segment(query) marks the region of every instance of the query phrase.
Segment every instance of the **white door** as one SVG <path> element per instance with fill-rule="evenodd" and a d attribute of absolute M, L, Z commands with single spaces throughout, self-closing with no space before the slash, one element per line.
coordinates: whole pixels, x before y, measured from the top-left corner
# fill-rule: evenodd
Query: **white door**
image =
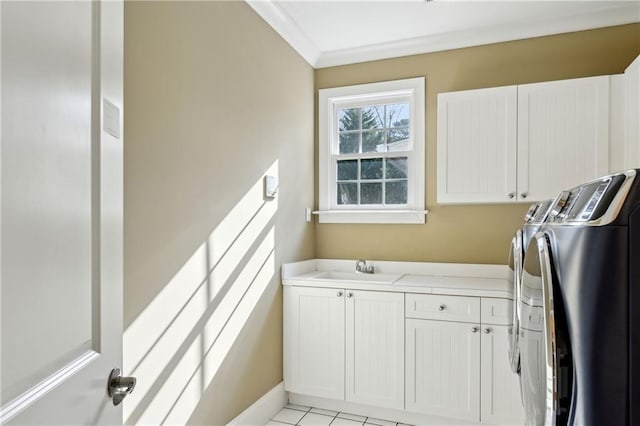
<path fill-rule="evenodd" d="M 480 338 L 479 325 L 444 321 L 407 319 L 406 324 L 407 357 L 406 384 L 406 409 L 413 412 L 429 414 L 478 422 L 480 418 Z"/>
<path fill-rule="evenodd" d="M 121 115 L 122 105 L 122 2 L 73 2 L 1 2 L 1 138 L 1 358 L 0 369 L 2 385 L 0 424 L 118 424 L 122 422 L 121 406 L 114 406 L 106 391 L 110 371 L 122 365 L 122 141 Z"/>
<path fill-rule="evenodd" d="M 518 86 L 518 200 L 525 202 L 538 201 L 556 197 L 559 192 L 608 173 L 609 163 L 609 76 L 593 77 L 522 85 Z"/>
<path fill-rule="evenodd" d="M 522 402 L 518 375 L 511 370 L 508 356 L 509 326 L 503 325 L 483 325 L 481 339 L 481 418 L 483 423 L 510 424 L 524 424 L 524 411 Z"/>
<path fill-rule="evenodd" d="M 500 87 L 438 94 L 437 151 L 437 166 L 438 203 L 469 203 L 478 202 L 501 203 L 515 201 L 516 187 L 516 158 L 517 90 L 516 86 Z"/>
<path fill-rule="evenodd" d="M 404 409 L 404 294 L 369 291 L 346 290 L 346 400 L 381 407 Z"/>
<path fill-rule="evenodd" d="M 285 390 L 292 392 L 341 400 L 344 399 L 344 338 L 345 316 L 344 289 L 299 287 L 293 286 L 284 289 L 284 314 Z"/>

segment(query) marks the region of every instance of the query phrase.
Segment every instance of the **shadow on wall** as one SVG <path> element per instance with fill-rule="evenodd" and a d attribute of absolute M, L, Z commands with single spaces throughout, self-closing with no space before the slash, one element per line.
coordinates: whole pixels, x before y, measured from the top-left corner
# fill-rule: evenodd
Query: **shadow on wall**
<path fill-rule="evenodd" d="M 266 289 L 276 276 L 275 251 L 275 217 L 278 199 L 268 200 L 263 199 L 263 177 L 261 177 L 234 207 L 175 275 L 124 332 L 124 371 L 139 378 L 135 391 L 124 403 L 125 424 L 186 424 L 216 375 Z M 277 160 L 264 174 L 278 176 Z"/>

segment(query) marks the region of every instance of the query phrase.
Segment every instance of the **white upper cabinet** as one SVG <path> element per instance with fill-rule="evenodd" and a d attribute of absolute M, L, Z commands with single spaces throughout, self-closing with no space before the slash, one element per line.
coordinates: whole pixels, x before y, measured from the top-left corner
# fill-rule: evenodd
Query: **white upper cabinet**
<path fill-rule="evenodd" d="M 404 295 L 400 293 L 346 290 L 346 400 L 386 408 L 404 409 Z"/>
<path fill-rule="evenodd" d="M 518 200 L 535 201 L 555 197 L 559 192 L 608 173 L 609 119 L 609 76 L 595 77 L 539 83 L 518 86 Z"/>
<path fill-rule="evenodd" d="M 625 97 L 624 102 L 624 118 L 625 127 L 624 131 L 625 153 L 625 168 L 640 168 L 640 57 L 639 55 L 625 71 L 624 76 L 624 93 Z"/>
<path fill-rule="evenodd" d="M 608 173 L 609 119 L 609 76 L 595 77 L 438 94 L 438 203 L 483 203 L 530 202 L 555 197 L 560 191 Z"/>
<path fill-rule="evenodd" d="M 515 197 L 516 189 L 517 86 L 495 88 L 438 94 L 438 202 L 443 203 L 474 202 L 505 202 L 510 200 L 508 196 Z"/>

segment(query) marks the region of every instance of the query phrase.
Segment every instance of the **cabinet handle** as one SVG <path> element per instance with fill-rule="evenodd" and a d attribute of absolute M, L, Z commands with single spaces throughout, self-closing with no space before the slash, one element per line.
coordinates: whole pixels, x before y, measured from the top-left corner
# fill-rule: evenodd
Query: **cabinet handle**
<path fill-rule="evenodd" d="M 509 194 L 508 192 L 507 197 L 511 199 L 515 197 L 515 193 L 513 192 L 510 193 Z"/>
<path fill-rule="evenodd" d="M 445 310 L 446 306 L 447 305 L 442 304 L 438 306 L 438 310 L 441 311 Z"/>
<path fill-rule="evenodd" d="M 478 331 L 478 327 L 472 327 L 471 330 L 472 333 L 476 333 Z"/>
<path fill-rule="evenodd" d="M 486 334 L 490 334 L 491 330 L 490 328 L 486 328 L 482 331 Z"/>
<path fill-rule="evenodd" d="M 527 198 L 528 194 L 527 192 L 524 192 L 523 194 L 522 192 L 520 196 L 522 196 L 520 197 L 524 199 Z"/>
<path fill-rule="evenodd" d="M 353 293 L 352 292 L 348 292 L 346 296 L 348 298 L 349 298 L 353 297 Z"/>
<path fill-rule="evenodd" d="M 343 293 L 342 291 L 338 291 L 337 293 L 337 297 L 342 297 Z"/>

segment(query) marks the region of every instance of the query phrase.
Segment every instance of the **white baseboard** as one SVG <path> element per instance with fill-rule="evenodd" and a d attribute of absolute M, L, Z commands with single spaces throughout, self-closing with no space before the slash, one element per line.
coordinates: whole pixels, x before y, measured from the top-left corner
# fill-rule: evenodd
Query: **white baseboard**
<path fill-rule="evenodd" d="M 263 426 L 277 414 L 288 402 L 288 395 L 284 388 L 284 383 L 281 382 L 264 395 L 258 400 L 230 422 L 227 426 Z"/>

